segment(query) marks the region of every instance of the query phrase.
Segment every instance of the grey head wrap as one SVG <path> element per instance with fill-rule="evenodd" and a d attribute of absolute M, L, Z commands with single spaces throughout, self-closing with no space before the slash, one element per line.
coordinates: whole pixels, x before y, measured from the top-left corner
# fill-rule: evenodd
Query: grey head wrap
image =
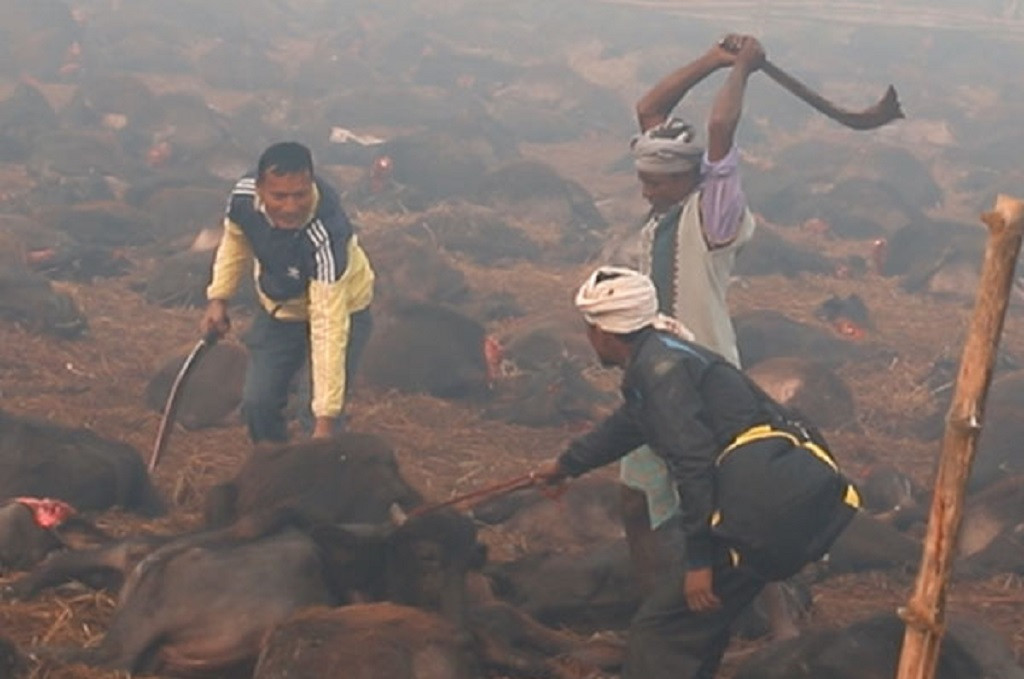
<path fill-rule="evenodd" d="M 686 172 L 699 167 L 704 148 L 697 142 L 697 132 L 693 126 L 678 118 L 670 118 L 662 123 L 649 129 L 643 133 L 634 136 L 631 141 L 631 149 L 637 171 L 659 174 L 672 174 Z"/>

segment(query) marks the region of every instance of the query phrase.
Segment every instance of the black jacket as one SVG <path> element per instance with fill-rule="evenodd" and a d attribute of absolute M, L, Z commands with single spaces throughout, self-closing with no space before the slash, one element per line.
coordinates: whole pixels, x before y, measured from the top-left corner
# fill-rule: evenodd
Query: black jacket
<path fill-rule="evenodd" d="M 622 380 L 623 404 L 593 431 L 571 442 L 558 461 L 563 470 L 572 477 L 614 461 L 646 442 L 666 462 L 679 491 L 688 569 L 711 565 L 716 537 L 712 529 L 712 516 L 719 508 L 716 496 L 716 459 L 739 435 L 758 425 L 788 426 L 796 419 L 723 357 L 699 345 L 653 330 L 644 330 L 636 340 Z M 783 504 L 787 488 L 761 488 L 750 485 L 751 494 L 777 494 Z M 830 468 L 827 475 L 836 475 Z"/>

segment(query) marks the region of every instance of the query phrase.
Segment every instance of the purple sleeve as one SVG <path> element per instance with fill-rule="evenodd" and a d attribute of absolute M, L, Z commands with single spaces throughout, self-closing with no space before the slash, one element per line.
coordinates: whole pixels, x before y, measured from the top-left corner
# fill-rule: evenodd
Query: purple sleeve
<path fill-rule="evenodd" d="M 702 176 L 700 206 L 705 238 L 711 249 L 728 245 L 736 238 L 741 224 L 741 219 L 747 206 L 739 175 L 739 153 L 735 144 L 724 157 L 713 163 L 709 162 L 706 152 L 701 161 L 701 172 Z"/>

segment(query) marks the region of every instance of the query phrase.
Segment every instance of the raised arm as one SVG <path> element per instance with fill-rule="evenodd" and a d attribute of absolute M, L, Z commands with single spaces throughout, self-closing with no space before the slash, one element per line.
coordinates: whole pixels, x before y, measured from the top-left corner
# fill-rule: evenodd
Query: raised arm
<path fill-rule="evenodd" d="M 723 158 L 733 146 L 735 134 L 742 112 L 742 106 L 747 80 L 750 74 L 759 69 L 765 58 L 765 53 L 759 41 L 751 36 L 727 36 L 717 49 L 724 52 L 735 53 L 732 69 L 714 101 L 708 122 L 708 134 L 707 153 L 708 161 L 713 163 Z"/>
<path fill-rule="evenodd" d="M 712 48 L 690 63 L 677 69 L 663 78 L 638 100 L 636 107 L 637 118 L 641 133 L 665 121 L 675 107 L 692 88 L 718 69 L 732 65 L 735 59 L 735 54 L 717 43 Z M 730 35 L 723 42 L 738 38 Z"/>

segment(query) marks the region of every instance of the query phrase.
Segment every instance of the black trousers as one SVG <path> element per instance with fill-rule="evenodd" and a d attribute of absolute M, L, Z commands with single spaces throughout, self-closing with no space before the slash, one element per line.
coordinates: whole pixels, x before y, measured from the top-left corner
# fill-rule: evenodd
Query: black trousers
<path fill-rule="evenodd" d="M 698 613 L 688 609 L 683 590 L 683 573 L 677 568 L 661 575 L 653 590 L 642 603 L 630 626 L 626 662 L 622 679 L 712 679 L 729 642 L 732 624 L 765 586 L 765 581 L 744 570 L 733 567 L 724 550 L 713 567 L 713 589 L 722 605 L 714 611 Z"/>

